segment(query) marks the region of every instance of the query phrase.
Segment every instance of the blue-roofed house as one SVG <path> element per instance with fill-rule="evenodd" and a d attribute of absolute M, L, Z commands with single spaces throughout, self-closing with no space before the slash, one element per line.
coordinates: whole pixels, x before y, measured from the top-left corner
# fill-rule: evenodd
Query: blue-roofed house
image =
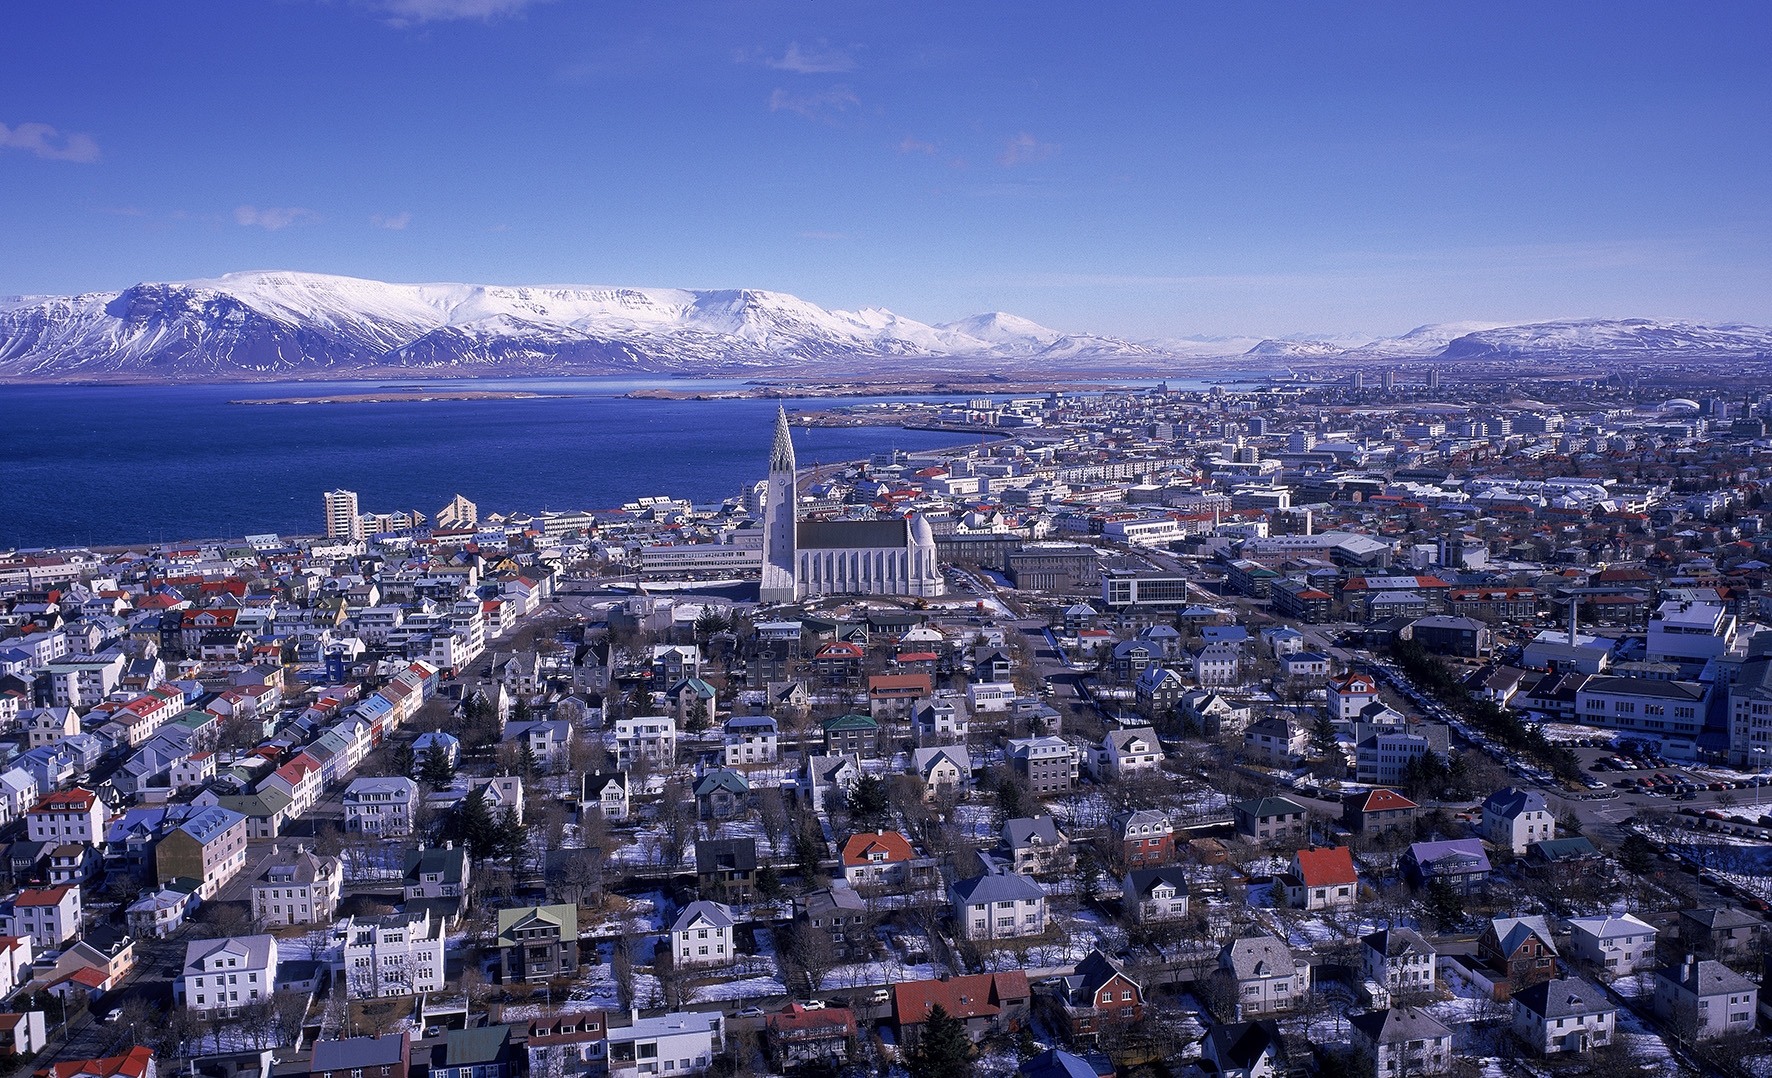
<path fill-rule="evenodd" d="M 1399 858 L 1399 869 L 1407 880 L 1416 887 L 1425 887 L 1440 879 L 1448 882 L 1460 894 L 1475 894 L 1486 888 L 1492 869 L 1481 840 L 1472 838 L 1412 843 Z"/>

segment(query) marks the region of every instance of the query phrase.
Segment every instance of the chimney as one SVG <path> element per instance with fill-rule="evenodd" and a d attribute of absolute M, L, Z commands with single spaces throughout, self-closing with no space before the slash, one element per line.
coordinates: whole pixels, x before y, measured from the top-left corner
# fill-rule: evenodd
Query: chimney
<path fill-rule="evenodd" d="M 445 850 L 448 851 L 453 849 L 453 839 L 445 840 Z"/>
<path fill-rule="evenodd" d="M 636 1024 L 640 1019 L 640 1010 L 636 1007 L 630 1009 L 630 1018 L 631 1022 Z"/>

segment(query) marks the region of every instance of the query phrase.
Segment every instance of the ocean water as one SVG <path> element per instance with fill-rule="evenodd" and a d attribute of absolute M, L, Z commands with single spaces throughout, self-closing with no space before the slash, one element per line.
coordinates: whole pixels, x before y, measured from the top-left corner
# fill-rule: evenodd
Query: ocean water
<path fill-rule="evenodd" d="M 236 399 L 375 392 L 384 384 L 366 382 L 154 386 L 0 386 L 0 549 L 68 544 L 114 545 L 232 537 L 255 533 L 312 534 L 323 531 L 322 492 L 336 488 L 356 490 L 363 511 L 418 510 L 431 517 L 458 492 L 490 512 L 615 508 L 640 496 L 665 494 L 710 502 L 733 496 L 764 475 L 777 403 L 763 400 L 667 401 L 625 399 L 618 395 L 645 387 L 719 389 L 742 383 L 594 378 L 429 382 L 439 389 L 525 390 L 565 396 L 541 399 L 247 406 L 227 403 Z M 913 451 L 976 441 L 968 435 L 865 427 L 795 429 L 799 463 L 853 459 L 893 448 Z M 787 401 L 790 412 L 887 398 Z"/>

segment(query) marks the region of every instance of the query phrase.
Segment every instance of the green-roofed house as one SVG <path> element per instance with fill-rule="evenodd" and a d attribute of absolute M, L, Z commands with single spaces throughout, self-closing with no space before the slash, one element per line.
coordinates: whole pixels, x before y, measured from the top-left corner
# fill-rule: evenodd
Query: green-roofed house
<path fill-rule="evenodd" d="M 743 775 L 730 769 L 720 769 L 707 774 L 697 781 L 693 789 L 701 819 L 724 819 L 747 814 L 750 806 L 750 785 Z"/>
<path fill-rule="evenodd" d="M 496 943 L 500 950 L 500 973 L 503 984 L 521 981 L 546 981 L 556 977 L 574 977 L 579 969 L 577 906 L 573 904 L 557 904 L 498 910 L 498 934 Z"/>
<path fill-rule="evenodd" d="M 443 1043 L 433 1046 L 430 1064 L 431 1078 L 514 1078 L 518 1074 L 516 1053 L 511 1042 L 511 1027 L 507 1025 L 491 1025 L 482 1027 L 448 1030 Z"/>
<path fill-rule="evenodd" d="M 1309 821 L 1307 809 L 1285 797 L 1264 797 L 1235 803 L 1231 806 L 1235 831 L 1242 839 L 1262 843 L 1282 843 L 1290 840 L 1307 841 L 1309 836 Z"/>
<path fill-rule="evenodd" d="M 879 749 L 880 725 L 869 716 L 853 713 L 825 720 L 822 724 L 825 744 L 825 755 L 832 756 L 854 754 L 864 758 L 876 757 Z"/>

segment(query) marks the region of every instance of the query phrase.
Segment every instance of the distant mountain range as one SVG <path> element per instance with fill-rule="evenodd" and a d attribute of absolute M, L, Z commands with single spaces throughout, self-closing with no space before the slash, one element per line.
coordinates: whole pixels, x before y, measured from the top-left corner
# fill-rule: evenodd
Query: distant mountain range
<path fill-rule="evenodd" d="M 1575 320 L 1510 326 L 1484 323 L 1431 324 L 1388 339 L 1174 339 L 1145 342 L 1063 333 L 999 311 L 932 326 L 877 309 L 830 311 L 785 293 L 745 290 L 399 284 L 299 272 L 250 272 L 197 281 L 139 284 L 119 292 L 0 298 L 0 379 L 18 381 L 81 380 L 231 380 L 316 377 L 352 378 L 416 372 L 432 375 L 879 373 L 882 359 L 907 368 L 961 372 L 1161 370 L 1190 360 L 1235 358 L 1254 369 L 1302 361 L 1333 365 L 1406 360 L 1557 360 L 1617 358 L 1750 358 L 1772 351 L 1772 328 L 1731 324 L 1710 326 L 1678 322 Z"/>

